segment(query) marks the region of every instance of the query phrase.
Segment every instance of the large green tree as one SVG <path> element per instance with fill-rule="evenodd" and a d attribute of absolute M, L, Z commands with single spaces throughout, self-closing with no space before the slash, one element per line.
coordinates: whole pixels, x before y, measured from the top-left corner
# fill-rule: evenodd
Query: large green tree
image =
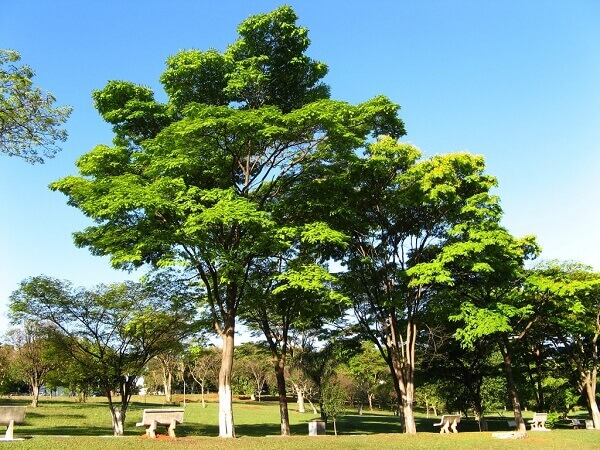
<path fill-rule="evenodd" d="M 600 412 L 597 395 L 598 371 L 600 367 L 599 343 L 600 337 L 600 275 L 593 272 L 591 268 L 575 262 L 548 261 L 531 270 L 526 292 L 529 299 L 544 299 L 549 308 L 541 335 L 544 343 L 551 343 L 553 351 L 551 355 L 559 367 L 562 375 L 570 375 L 578 391 L 583 393 L 595 429 L 600 429 Z"/>
<path fill-rule="evenodd" d="M 31 163 L 43 163 L 44 157 L 51 158 L 60 150 L 57 142 L 66 141 L 67 133 L 61 127 L 70 115 L 72 108 L 66 106 L 56 107 L 54 96 L 33 85 L 34 72 L 28 65 L 19 65 L 20 55 L 16 51 L 0 49 L 0 152 L 22 158 Z"/>
<path fill-rule="evenodd" d="M 180 285 L 172 284 L 161 276 L 140 284 L 131 282 L 98 287 L 93 289 L 75 289 L 67 282 L 41 276 L 25 280 L 11 296 L 11 314 L 14 319 L 42 320 L 52 322 L 60 331 L 52 337 L 63 350 L 65 358 L 70 358 L 93 379 L 98 381 L 108 400 L 115 435 L 122 435 L 128 406 L 137 380 L 143 373 L 144 367 L 151 358 L 172 348 L 177 348 L 182 337 L 192 332 L 195 307 L 193 294 Z M 118 390 L 121 399 L 115 404 L 113 390 Z"/>
<path fill-rule="evenodd" d="M 251 17 L 238 26 L 239 39 L 224 52 L 194 50 L 181 52 L 167 60 L 167 68 L 161 79 L 169 98 L 166 104 L 157 103 L 150 89 L 125 82 L 109 82 L 103 90 L 93 93 L 97 108 L 107 122 L 114 124 L 115 146 L 100 145 L 77 161 L 80 176 L 71 176 L 53 183 L 51 187 L 67 195 L 70 203 L 96 221 L 95 225 L 75 234 L 75 243 L 99 255 L 109 255 L 115 268 L 129 268 L 148 264 L 158 267 L 179 264 L 186 266 L 202 285 L 208 310 L 223 342 L 222 364 L 219 379 L 219 434 L 223 437 L 235 436 L 231 399 L 231 379 L 236 318 L 246 293 L 249 278 L 256 266 L 290 246 L 281 225 L 271 218 L 269 205 L 302 179 L 301 173 L 317 161 L 361 147 L 369 136 L 387 133 L 398 135 L 403 125 L 397 117 L 397 106 L 380 96 L 357 106 L 327 99 L 329 90 L 320 81 L 326 72 L 326 66 L 303 55 L 310 42 L 305 29 L 296 25 L 296 15 L 290 7 L 282 7 L 270 13 Z"/>
<path fill-rule="evenodd" d="M 430 264 L 453 236 L 452 232 L 458 224 L 496 216 L 496 199 L 488 193 L 495 184 L 495 178 L 485 174 L 483 158 L 464 153 L 423 158 L 420 151 L 412 145 L 402 143 L 391 137 L 381 137 L 366 147 L 365 152 L 320 168 L 315 174 L 319 181 L 313 189 L 338 193 L 334 196 L 321 196 L 322 202 L 306 199 L 311 210 L 322 208 L 323 217 L 328 216 L 331 226 L 343 231 L 348 237 L 348 246 L 340 258 L 348 270 L 339 277 L 345 293 L 351 300 L 356 317 L 364 335 L 376 345 L 389 367 L 406 433 L 416 433 L 414 410 L 415 368 L 418 336 L 425 326 L 424 315 L 431 297 L 431 286 L 448 277 L 441 266 Z"/>
<path fill-rule="evenodd" d="M 432 267 L 444 267 L 438 284 L 447 286 L 436 293 L 447 301 L 449 317 L 459 324 L 454 335 L 465 347 L 474 348 L 481 344 L 480 340 L 485 339 L 495 343 L 502 357 L 508 393 L 519 432 L 526 432 L 522 414 L 522 407 L 514 371 L 515 360 L 520 354 L 519 350 L 534 325 L 544 317 L 545 301 L 532 302 L 524 298 L 521 293 L 527 277 L 524 265 L 525 261 L 536 256 L 539 250 L 533 236 L 517 239 L 495 221 L 485 221 L 480 224 L 463 224 L 455 228 L 453 242 L 445 248 L 432 264 Z"/>

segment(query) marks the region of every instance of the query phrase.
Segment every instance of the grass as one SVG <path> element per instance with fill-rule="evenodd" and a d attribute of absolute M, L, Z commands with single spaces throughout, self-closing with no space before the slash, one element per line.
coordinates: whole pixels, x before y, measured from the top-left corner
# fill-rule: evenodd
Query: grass
<path fill-rule="evenodd" d="M 386 411 L 366 412 L 361 417 L 350 411 L 337 422 L 341 436 L 333 436 L 329 428 L 327 436 L 307 437 L 307 422 L 317 416 L 310 413 L 300 414 L 293 410 L 294 403 L 290 403 L 291 438 L 280 438 L 279 433 L 279 411 L 276 402 L 263 402 L 239 401 L 233 404 L 237 439 L 218 439 L 217 406 L 214 397 L 204 410 L 195 396 L 186 404 L 185 422 L 177 427 L 177 439 L 172 440 L 163 436 L 151 441 L 144 436 L 144 430 L 134 426 L 141 418 L 143 409 L 163 406 L 162 397 L 133 397 L 126 421 L 125 437 L 113 438 L 108 409 L 105 400 L 98 398 L 90 399 L 85 405 L 68 398 L 42 399 L 38 409 L 28 408 L 25 424 L 15 426 L 15 437 L 33 437 L 22 441 L 10 443 L 11 447 L 21 449 L 50 449 L 59 448 L 68 450 L 97 449 L 189 449 L 203 447 L 218 449 L 254 450 L 287 449 L 319 450 L 328 449 L 356 449 L 408 447 L 412 449 L 502 449 L 511 448 L 522 449 L 533 448 L 556 449 L 576 448 L 582 450 L 600 448 L 600 432 L 589 430 L 573 430 L 565 424 L 551 432 L 543 433 L 530 432 L 525 440 L 498 440 L 491 437 L 493 431 L 508 430 L 505 417 L 489 418 L 490 432 L 479 432 L 475 420 L 463 420 L 459 426 L 459 435 L 440 435 L 433 426 L 436 419 L 417 414 L 417 436 L 408 436 L 400 433 L 399 419 Z M 30 401 L 27 397 L 0 400 L 0 405 L 26 405 Z"/>

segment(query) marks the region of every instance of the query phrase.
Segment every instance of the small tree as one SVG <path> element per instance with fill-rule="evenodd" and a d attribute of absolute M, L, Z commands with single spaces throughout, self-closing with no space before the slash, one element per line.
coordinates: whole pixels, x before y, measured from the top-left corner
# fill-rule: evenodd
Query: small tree
<path fill-rule="evenodd" d="M 345 410 L 345 402 L 346 404 L 348 394 L 341 384 L 339 379 L 335 375 L 330 377 L 329 377 L 322 387 L 321 392 L 321 402 L 326 421 L 330 417 L 333 421 L 334 433 L 337 437 L 337 419 Z"/>
<path fill-rule="evenodd" d="M 60 128 L 70 115 L 72 108 L 64 106 L 59 108 L 54 106 L 55 99 L 52 94 L 43 92 L 40 88 L 33 86 L 32 78 L 36 73 L 27 65 L 16 65 L 20 60 L 20 54 L 14 51 L 0 49 L 0 152 L 25 159 L 29 163 L 44 163 L 44 157 L 52 158 L 60 149 L 55 142 L 66 141 L 67 135 L 66 131 Z"/>
<path fill-rule="evenodd" d="M 268 350 L 259 344 L 251 343 L 245 343 L 238 347 L 238 365 L 239 371 L 244 373 L 246 378 L 253 382 L 251 397 L 253 401 L 256 397 L 260 402 L 262 392 L 269 379 L 272 378 L 272 362 Z"/>
<path fill-rule="evenodd" d="M 49 328 L 31 320 L 26 320 L 22 322 L 21 327 L 9 331 L 8 336 L 14 348 L 14 356 L 11 362 L 14 369 L 14 373 L 19 375 L 25 381 L 29 384 L 31 391 L 32 399 L 31 406 L 35 408 L 38 405 L 40 390 L 48 373 L 55 367 L 56 362 L 51 356 L 52 347 L 49 337 Z"/>
<path fill-rule="evenodd" d="M 191 347 L 188 351 L 188 365 L 190 374 L 196 383 L 200 386 L 202 407 L 206 409 L 205 394 L 207 384 L 212 381 L 216 385 L 220 360 L 220 350 L 215 347 L 204 347 L 200 345 L 196 345 Z"/>

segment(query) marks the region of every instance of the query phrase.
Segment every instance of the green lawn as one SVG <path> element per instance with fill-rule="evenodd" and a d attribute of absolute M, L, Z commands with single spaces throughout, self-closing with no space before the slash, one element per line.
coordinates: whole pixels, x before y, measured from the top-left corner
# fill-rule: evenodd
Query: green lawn
<path fill-rule="evenodd" d="M 96 449 L 197 448 L 270 450 L 274 449 L 356 449 L 392 447 L 409 447 L 413 449 L 502 449 L 506 448 L 583 449 L 600 448 L 600 432 L 589 430 L 571 430 L 566 424 L 550 432 L 530 432 L 526 439 L 509 441 L 491 438 L 491 432 L 479 433 L 475 420 L 463 420 L 459 426 L 460 433 L 456 435 L 440 435 L 432 425 L 436 420 L 417 415 L 418 436 L 408 436 L 400 433 L 399 419 L 386 411 L 365 412 L 362 417 L 351 411 L 337 423 L 340 436 L 334 437 L 329 423 L 327 436 L 307 437 L 307 420 L 317 417 L 310 413 L 300 414 L 293 410 L 294 403 L 290 403 L 290 415 L 293 438 L 279 438 L 279 414 L 276 402 L 235 402 L 234 407 L 237 438 L 232 440 L 217 439 L 217 404 L 211 401 L 205 410 L 198 401 L 187 402 L 185 410 L 185 423 L 177 427 L 178 439 L 172 440 L 162 436 L 153 442 L 145 438 L 143 429 L 134 426 L 141 418 L 143 408 L 162 407 L 162 397 L 134 397 L 127 415 L 125 437 L 113 438 L 108 409 L 103 399 L 91 399 L 87 404 L 80 404 L 69 398 L 43 399 L 38 409 L 28 408 L 26 422 L 15 427 L 15 437 L 32 437 L 23 441 L 4 444 L 18 449 Z M 507 430 L 506 420 L 498 417 L 490 419 L 490 431 Z M 28 404 L 28 398 L 1 398 L 0 404 Z"/>

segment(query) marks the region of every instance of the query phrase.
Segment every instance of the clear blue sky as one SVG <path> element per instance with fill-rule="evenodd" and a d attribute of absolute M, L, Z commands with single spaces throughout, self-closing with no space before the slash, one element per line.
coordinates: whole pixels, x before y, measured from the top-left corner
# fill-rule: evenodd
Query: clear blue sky
<path fill-rule="evenodd" d="M 488 172 L 498 177 L 505 216 L 504 223 L 515 235 L 536 234 L 544 250 L 543 259 L 576 259 L 600 269 L 600 209 L 600 2 L 593 0 L 536 1 L 354 0 L 290 1 L 313 42 L 308 55 L 328 63 L 332 97 L 356 103 L 383 93 L 402 105 L 401 116 L 407 125 L 407 139 L 429 155 L 465 150 L 486 156 Z M 44 165 L 31 166 L 20 160 L 0 154 L 0 333 L 6 325 L 5 307 L 9 294 L 28 276 L 44 274 L 87 286 L 137 276 L 112 270 L 106 260 L 73 246 L 71 233 L 89 224 L 79 211 L 66 205 L 66 197 L 48 190 L 48 183 L 75 172 L 74 160 L 100 143 L 111 143 L 112 133 L 93 108 L 90 91 L 101 88 L 112 78 L 148 85 L 164 100 L 158 81 L 167 57 L 181 49 L 223 49 L 236 38 L 236 25 L 251 14 L 269 11 L 283 3 L 267 0 L 107 1 L 24 0 L 0 2 L 0 48 L 19 50 L 24 61 L 36 70 L 36 84 L 53 93 L 61 103 L 75 107 L 66 127 L 70 135 L 61 153 Z"/>

